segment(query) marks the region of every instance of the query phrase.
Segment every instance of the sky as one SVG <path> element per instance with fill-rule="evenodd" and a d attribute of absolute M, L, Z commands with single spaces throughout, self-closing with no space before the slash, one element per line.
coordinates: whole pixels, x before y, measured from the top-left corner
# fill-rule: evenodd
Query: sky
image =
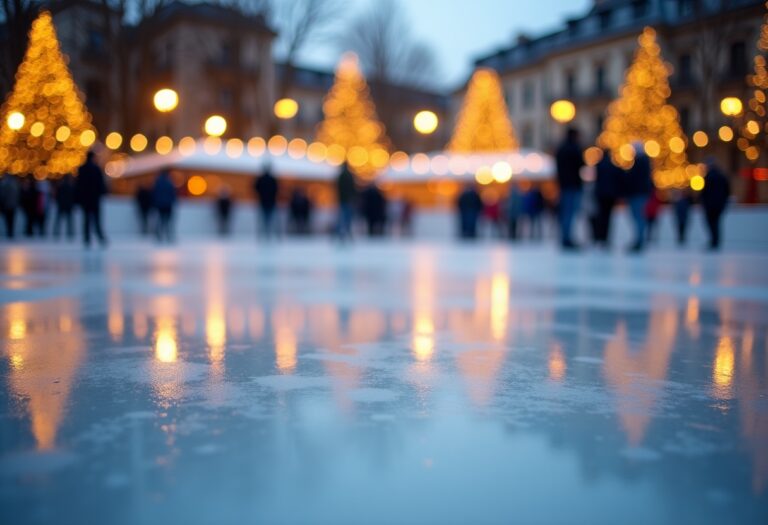
<path fill-rule="evenodd" d="M 465 81 L 474 59 L 509 45 L 518 33 L 525 32 L 533 35 L 559 28 L 569 16 L 585 14 L 595 0 L 399 0 L 415 36 L 430 46 L 436 54 L 441 75 L 435 85 L 444 89 L 452 89 Z M 299 58 L 302 65 L 332 69 L 339 51 L 334 45 L 314 45 Z M 347 18 L 351 18 L 377 0 L 346 0 L 349 6 Z M 342 29 L 345 21 L 339 21 Z"/>

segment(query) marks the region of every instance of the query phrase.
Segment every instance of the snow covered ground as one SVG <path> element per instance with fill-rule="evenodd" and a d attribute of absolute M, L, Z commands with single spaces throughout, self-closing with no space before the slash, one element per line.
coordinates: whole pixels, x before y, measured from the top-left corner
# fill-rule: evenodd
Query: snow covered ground
<path fill-rule="evenodd" d="M 768 253 L 758 250 L 708 253 L 657 248 L 640 257 L 598 252 L 562 254 L 550 246 L 381 241 L 339 247 L 324 239 L 278 242 L 189 240 L 169 248 L 118 237 L 106 251 L 83 251 L 79 246 L 30 243 L 0 248 L 0 523 L 230 524 L 251 523 L 405 524 L 530 523 L 767 523 L 768 510 Z"/>

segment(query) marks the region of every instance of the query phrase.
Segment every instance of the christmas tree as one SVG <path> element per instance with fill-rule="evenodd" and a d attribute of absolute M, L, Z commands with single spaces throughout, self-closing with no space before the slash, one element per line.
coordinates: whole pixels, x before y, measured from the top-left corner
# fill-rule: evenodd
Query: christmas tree
<path fill-rule="evenodd" d="M 668 81 L 669 69 L 662 59 L 655 32 L 652 28 L 646 27 L 638 40 L 639 44 L 633 62 L 627 71 L 624 84 L 620 90 L 620 97 L 610 104 L 603 129 L 597 140 L 599 146 L 610 150 L 616 165 L 627 168 L 633 164 L 631 144 L 637 141 L 643 142 L 647 153 L 653 159 L 654 181 L 658 188 L 683 187 L 697 170 L 688 166 L 685 150 L 687 142 L 680 125 L 677 110 L 666 102 L 671 92 Z"/>
<path fill-rule="evenodd" d="M 387 164 L 388 158 L 389 142 L 383 124 L 378 121 L 374 105 L 371 99 L 366 81 L 359 68 L 357 58 L 354 54 L 345 54 L 337 69 L 334 83 L 326 97 L 323 104 L 324 120 L 318 125 L 317 140 L 331 147 L 335 145 L 344 149 L 348 163 L 356 174 L 365 177 L 370 177 Z"/>
<path fill-rule="evenodd" d="M 44 10 L 32 25 L 26 54 L 17 72 L 14 88 L 0 111 L 0 170 L 16 174 L 32 174 L 37 178 L 54 177 L 73 172 L 84 160 L 88 148 L 95 141 L 95 131 L 91 123 L 91 117 L 84 105 L 68 70 L 66 57 L 61 53 L 50 13 Z"/>
<path fill-rule="evenodd" d="M 512 125 L 509 119 L 507 109 L 498 75 L 494 70 L 482 68 L 476 71 L 471 78 L 463 104 L 455 127 L 453 136 L 448 146 L 448 150 L 455 152 L 503 152 L 517 149 L 518 145 Z"/>
<path fill-rule="evenodd" d="M 753 92 L 739 125 L 740 137 L 737 141 L 737 145 L 744 153 L 747 159 L 751 162 L 764 165 L 768 164 L 766 153 L 768 146 L 768 116 L 766 112 L 766 101 L 768 97 L 768 69 L 766 63 L 768 52 L 768 15 L 765 15 L 760 37 L 757 45 L 758 53 L 754 59 L 754 74 L 748 76 L 747 82 Z"/>

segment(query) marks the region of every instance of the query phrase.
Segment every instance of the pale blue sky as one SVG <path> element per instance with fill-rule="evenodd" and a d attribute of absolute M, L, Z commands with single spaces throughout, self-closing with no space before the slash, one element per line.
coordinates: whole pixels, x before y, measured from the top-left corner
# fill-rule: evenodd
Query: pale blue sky
<path fill-rule="evenodd" d="M 559 27 L 567 17 L 584 13 L 592 6 L 593 0 L 398 0 L 406 12 L 415 36 L 431 46 L 437 55 L 443 80 L 440 86 L 451 88 L 462 82 L 468 73 L 473 59 L 510 43 L 515 35 L 522 31 L 535 34 Z M 333 68 L 337 50 L 329 46 L 318 46 L 304 55 L 302 62 L 306 65 Z M 348 17 L 354 16 L 376 0 L 346 0 L 350 7 Z"/>

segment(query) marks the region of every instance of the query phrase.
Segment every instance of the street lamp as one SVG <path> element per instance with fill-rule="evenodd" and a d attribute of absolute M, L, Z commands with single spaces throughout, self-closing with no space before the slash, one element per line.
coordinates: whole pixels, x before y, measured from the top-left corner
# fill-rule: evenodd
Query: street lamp
<path fill-rule="evenodd" d="M 205 121 L 204 128 L 205 133 L 210 136 L 215 137 L 221 137 L 226 131 L 227 127 L 227 123 L 225 118 L 219 115 L 212 115 Z"/>
<path fill-rule="evenodd" d="M 726 97 L 721 100 L 720 105 L 721 112 L 726 116 L 733 117 L 739 115 L 742 111 L 743 107 L 742 103 L 740 99 L 736 97 Z"/>
<path fill-rule="evenodd" d="M 550 115 L 555 121 L 561 124 L 565 124 L 573 120 L 576 114 L 576 109 L 574 103 L 568 100 L 562 99 L 552 103 L 550 107 Z"/>
<path fill-rule="evenodd" d="M 299 105 L 296 100 L 289 98 L 283 98 L 274 103 L 274 113 L 276 117 L 283 120 L 287 120 L 293 118 L 297 113 L 299 109 Z"/>
<path fill-rule="evenodd" d="M 414 116 L 413 123 L 415 130 L 421 134 L 426 135 L 432 134 L 437 129 L 439 122 L 438 116 L 434 112 L 427 110 L 420 111 Z"/>
<path fill-rule="evenodd" d="M 153 100 L 154 106 L 160 113 L 167 113 L 173 111 L 178 105 L 179 99 L 178 94 L 175 90 L 168 88 L 164 88 L 157 91 L 154 95 Z"/>

